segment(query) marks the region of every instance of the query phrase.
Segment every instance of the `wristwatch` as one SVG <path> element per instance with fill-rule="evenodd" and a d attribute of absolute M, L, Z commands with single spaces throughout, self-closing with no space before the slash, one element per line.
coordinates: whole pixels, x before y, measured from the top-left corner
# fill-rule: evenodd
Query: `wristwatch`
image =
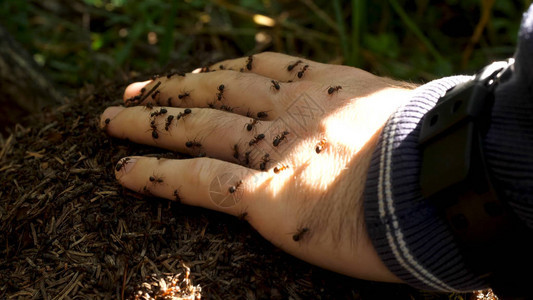
<path fill-rule="evenodd" d="M 419 140 L 419 146 L 423 156 L 420 174 L 420 188 L 425 201 L 430 201 L 436 206 L 452 232 L 464 256 L 467 267 L 475 274 L 489 283 L 497 295 L 512 296 L 525 296 L 530 290 L 529 285 L 533 283 L 533 237 L 531 231 L 518 218 L 506 202 L 504 197 L 492 184 L 491 177 L 485 161 L 483 146 L 483 139 L 489 128 L 495 88 L 511 78 L 513 72 L 514 58 L 506 61 L 495 62 L 484 68 L 470 80 L 451 88 L 423 118 Z"/>

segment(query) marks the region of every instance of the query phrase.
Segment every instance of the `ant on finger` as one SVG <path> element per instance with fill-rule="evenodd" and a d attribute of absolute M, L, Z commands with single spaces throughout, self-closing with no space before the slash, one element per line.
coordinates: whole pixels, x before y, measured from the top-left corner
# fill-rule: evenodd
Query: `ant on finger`
<path fill-rule="evenodd" d="M 165 108 L 161 108 L 159 111 L 153 112 L 150 114 L 150 117 L 154 117 L 162 115 L 167 113 L 169 111 Z"/>
<path fill-rule="evenodd" d="M 271 87 L 278 91 L 280 90 L 280 86 L 279 82 L 275 80 L 271 80 L 272 85 Z"/>
<path fill-rule="evenodd" d="M 235 144 L 233 147 L 233 157 L 238 160 L 239 158 L 239 153 L 238 144 Z"/>
<path fill-rule="evenodd" d="M 241 180 L 239 180 L 235 185 L 228 188 L 229 193 L 235 193 L 240 186 L 242 185 L 243 181 Z"/>
<path fill-rule="evenodd" d="M 115 168 L 116 171 L 118 172 L 129 162 L 131 158 L 127 157 L 123 159 L 118 162 Z"/>
<path fill-rule="evenodd" d="M 297 242 L 301 240 L 304 235 L 309 232 L 309 228 L 306 227 L 298 229 L 298 232 L 292 236 L 293 241 Z"/>
<path fill-rule="evenodd" d="M 291 64 L 287 67 L 287 71 L 289 71 L 289 72 L 293 70 L 296 66 L 303 62 L 302 60 L 299 60 L 297 61 L 292 64 Z"/>
<path fill-rule="evenodd" d="M 180 100 L 190 96 L 190 91 L 185 91 L 178 95 L 178 97 Z"/>
<path fill-rule="evenodd" d="M 250 163 L 250 157 L 249 157 L 251 153 L 251 151 L 246 151 L 248 152 L 245 152 L 244 164 L 248 166 Z"/>
<path fill-rule="evenodd" d="M 251 140 L 250 139 L 249 146 L 251 146 L 258 143 L 261 140 L 265 138 L 265 135 L 264 134 L 260 134 L 256 136 Z"/>
<path fill-rule="evenodd" d="M 173 191 L 173 195 L 176 202 L 181 203 L 181 197 L 180 197 L 178 189 L 176 189 Z"/>
<path fill-rule="evenodd" d="M 158 177 L 154 175 L 153 175 L 149 177 L 149 181 L 153 183 L 154 184 L 163 183 L 163 179 L 162 177 Z"/>
<path fill-rule="evenodd" d="M 169 130 L 169 126 L 171 125 L 173 118 L 174 120 L 174 115 L 169 115 L 166 120 L 165 129 L 167 131 Z"/>
<path fill-rule="evenodd" d="M 223 93 L 225 88 L 224 84 L 220 84 L 217 89 L 219 91 L 216 95 L 218 100 L 221 101 L 223 97 Z"/>
<path fill-rule="evenodd" d="M 288 131 L 284 131 L 280 134 L 282 135 L 277 135 L 273 141 L 273 146 L 277 147 L 286 137 L 289 133 Z"/>
<path fill-rule="evenodd" d="M 197 141 L 193 140 L 192 140 L 185 142 L 185 146 L 188 148 L 197 148 L 195 147 L 199 148 L 202 147 L 202 144 Z"/>
<path fill-rule="evenodd" d="M 259 120 L 255 119 L 251 119 L 250 123 L 247 123 L 246 126 L 247 131 L 251 131 L 255 125 L 259 123 Z"/>
<path fill-rule="evenodd" d="M 150 123 L 150 127 L 152 131 L 152 136 L 155 140 L 156 139 L 159 137 L 157 125 L 155 122 L 155 120 L 152 120 Z"/>
<path fill-rule="evenodd" d="M 254 55 L 250 55 L 247 60 L 246 66 L 247 70 L 250 70 L 248 71 L 252 70 L 253 56 Z"/>
<path fill-rule="evenodd" d="M 317 154 L 321 153 L 325 146 L 327 142 L 326 138 L 324 138 L 316 145 L 315 150 Z"/>
<path fill-rule="evenodd" d="M 265 171 L 266 169 L 266 165 L 270 160 L 270 154 L 266 153 L 262 158 L 262 162 L 260 164 L 260 169 L 261 171 Z"/>
<path fill-rule="evenodd" d="M 192 113 L 192 110 L 188 108 L 186 109 L 182 112 L 180 112 L 177 116 L 177 120 L 180 120 L 182 118 L 186 118 L 184 117 Z"/>
<path fill-rule="evenodd" d="M 265 111 L 261 111 L 257 113 L 257 118 L 261 118 L 260 119 L 268 117 L 268 113 Z"/>
<path fill-rule="evenodd" d="M 327 91 L 329 95 L 333 94 L 334 92 L 338 92 L 341 88 L 342 90 L 342 86 L 330 86 Z"/>
<path fill-rule="evenodd" d="M 287 165 L 280 165 L 282 166 L 278 167 L 277 166 L 273 169 L 274 173 L 278 174 L 280 172 L 285 170 L 289 168 L 289 166 Z"/>
<path fill-rule="evenodd" d="M 305 65 L 297 74 L 297 77 L 301 79 L 303 77 L 304 73 L 309 67 L 309 65 Z"/>

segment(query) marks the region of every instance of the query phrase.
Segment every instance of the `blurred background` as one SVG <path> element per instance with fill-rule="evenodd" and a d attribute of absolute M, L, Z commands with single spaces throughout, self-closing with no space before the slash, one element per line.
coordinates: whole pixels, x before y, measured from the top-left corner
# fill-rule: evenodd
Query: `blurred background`
<path fill-rule="evenodd" d="M 516 0 L 497 1 L 493 0 L 385 0 L 377 1 L 355 0 L 348 1 L 334 0 L 243 0 L 239 1 L 175 0 L 148 0 L 138 1 L 116 0 L 0 0 L 0 23 L 29 53 L 56 88 L 66 95 L 73 93 L 83 85 L 97 83 L 103 79 L 126 78 L 133 72 L 143 74 L 182 65 L 193 59 L 203 63 L 265 51 L 277 51 L 305 57 L 322 62 L 356 66 L 376 74 L 420 83 L 451 74 L 472 73 L 492 60 L 510 57 L 513 53 L 522 13 L 532 1 Z"/>

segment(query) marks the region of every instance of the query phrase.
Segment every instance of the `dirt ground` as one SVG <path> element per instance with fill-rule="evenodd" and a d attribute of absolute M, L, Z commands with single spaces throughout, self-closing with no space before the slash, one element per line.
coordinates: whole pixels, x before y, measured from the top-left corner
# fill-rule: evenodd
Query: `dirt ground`
<path fill-rule="evenodd" d="M 18 126 L 0 143 L 0 269 L 0 299 L 178 299 L 182 298 L 227 299 L 472 299 L 470 294 L 436 294 L 419 291 L 404 285 L 379 283 L 354 279 L 315 267 L 286 254 L 266 241 L 245 222 L 230 216 L 161 199 L 152 198 L 123 189 L 114 179 L 113 169 L 119 158 L 129 155 L 163 155 L 180 158 L 178 154 L 110 138 L 98 128 L 98 117 L 106 106 L 119 104 L 125 84 L 134 78 L 125 78 L 119 81 L 104 83 L 98 87 L 87 86 L 63 106 L 51 108 L 34 118 L 36 124 L 28 127 Z"/>

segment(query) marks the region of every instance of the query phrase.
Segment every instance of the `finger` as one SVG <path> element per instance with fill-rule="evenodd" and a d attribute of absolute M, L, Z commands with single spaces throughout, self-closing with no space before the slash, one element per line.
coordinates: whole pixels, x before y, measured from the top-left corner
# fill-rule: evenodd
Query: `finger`
<path fill-rule="evenodd" d="M 194 156 L 208 156 L 249 166 L 266 171 L 272 167 L 275 162 L 280 160 L 280 154 L 290 145 L 287 141 L 290 137 L 286 128 L 280 128 L 273 126 L 268 122 L 260 122 L 244 117 L 210 109 L 186 109 L 169 107 L 148 109 L 139 106 L 130 108 L 112 107 L 105 110 L 101 117 L 101 126 L 105 128 L 109 135 L 139 143 L 163 148 L 178 152 L 188 153 Z M 278 140 L 274 143 L 277 135 Z"/>
<path fill-rule="evenodd" d="M 215 64 L 210 67 L 211 70 L 218 70 L 225 69 L 234 70 L 242 72 L 249 72 L 279 81 L 284 82 L 303 80 L 307 80 L 314 81 L 321 77 L 321 74 L 330 66 L 328 65 L 301 58 L 280 53 L 270 52 L 265 52 L 254 55 L 222 61 Z"/>
<path fill-rule="evenodd" d="M 283 100 L 292 96 L 290 86 L 256 74 L 246 74 L 230 71 L 221 71 L 197 74 L 187 74 L 183 76 L 160 77 L 146 84 L 142 83 L 135 83 L 127 88 L 124 96 L 126 103 L 157 105 L 163 106 L 212 108 L 263 119 L 274 119 L 284 110 L 282 103 L 288 102 Z"/>
<path fill-rule="evenodd" d="M 121 185 L 134 191 L 148 195 L 179 201 L 185 204 L 202 207 L 223 212 L 237 216 L 254 213 L 255 205 L 256 196 L 257 184 L 257 176 L 268 177 L 268 174 L 263 173 L 230 163 L 208 158 L 186 159 L 182 160 L 160 159 L 149 157 L 137 157 L 122 158 L 115 170 L 115 174 Z"/>

